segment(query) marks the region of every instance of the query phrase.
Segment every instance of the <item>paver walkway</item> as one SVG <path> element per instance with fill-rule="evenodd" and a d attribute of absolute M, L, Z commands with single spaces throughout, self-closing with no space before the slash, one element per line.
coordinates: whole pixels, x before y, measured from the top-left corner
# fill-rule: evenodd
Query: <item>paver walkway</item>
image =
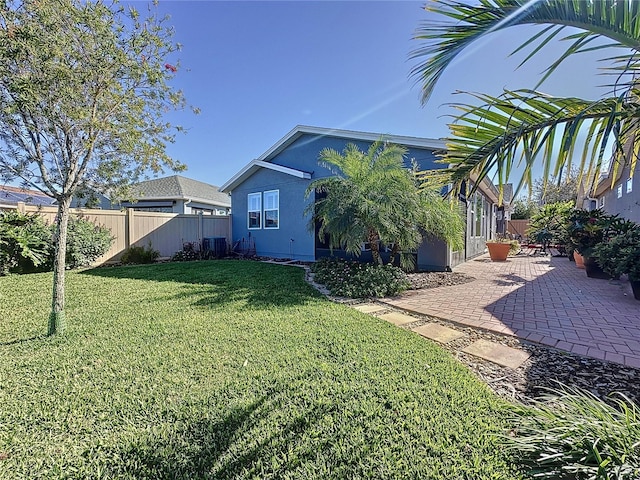
<path fill-rule="evenodd" d="M 640 368 L 640 301 L 635 300 L 627 281 L 591 279 L 565 257 L 524 256 L 510 257 L 507 262 L 491 262 L 488 255 L 483 255 L 453 269 L 476 278 L 468 284 L 406 292 L 398 297 L 383 299 L 382 302 L 397 308 L 440 318 L 464 325 L 515 336 L 519 338 L 578 354 Z"/>

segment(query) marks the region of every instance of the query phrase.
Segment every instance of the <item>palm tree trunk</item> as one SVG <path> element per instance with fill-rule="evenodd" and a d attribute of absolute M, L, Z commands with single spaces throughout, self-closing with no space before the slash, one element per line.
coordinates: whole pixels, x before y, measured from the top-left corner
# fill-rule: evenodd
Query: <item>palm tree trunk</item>
<path fill-rule="evenodd" d="M 65 296 L 65 281 L 66 251 L 68 224 L 70 209 L 71 198 L 65 198 L 59 202 L 56 220 L 56 228 L 54 237 L 55 253 L 53 271 L 54 269 L 53 284 L 52 305 L 48 328 L 48 335 L 61 334 L 64 332 L 66 325 L 64 314 Z"/>
<path fill-rule="evenodd" d="M 379 237 L 376 231 L 372 229 L 369 230 L 368 238 L 371 250 L 374 263 L 378 265 L 383 265 L 383 263 L 380 255 L 379 244 Z"/>
<path fill-rule="evenodd" d="M 394 264 L 395 259 L 399 252 L 399 245 L 396 241 L 394 244 L 390 255 L 389 264 L 392 265 Z"/>

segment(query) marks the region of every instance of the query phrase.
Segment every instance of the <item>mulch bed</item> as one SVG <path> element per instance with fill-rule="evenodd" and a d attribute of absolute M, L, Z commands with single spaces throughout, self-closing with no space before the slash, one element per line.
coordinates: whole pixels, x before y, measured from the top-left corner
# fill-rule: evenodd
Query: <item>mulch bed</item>
<path fill-rule="evenodd" d="M 412 273 L 407 275 L 411 283 L 411 289 L 435 288 L 443 286 L 452 286 L 467 283 L 475 280 L 475 278 L 462 273 L 448 272 L 422 272 L 420 273 Z"/>
<path fill-rule="evenodd" d="M 424 315 L 410 314 L 416 317 L 416 321 L 402 326 L 402 328 L 411 329 L 427 323 L 438 323 L 465 333 L 464 337 L 440 346 L 451 352 L 455 357 L 469 368 L 497 394 L 507 399 L 527 403 L 539 398 L 550 389 L 557 389 L 560 384 L 585 390 L 604 400 L 611 401 L 613 392 L 622 393 L 635 402 L 640 404 L 640 369 L 630 367 L 577 355 L 541 345 L 525 342 L 510 336 L 495 334 Z M 460 351 L 480 338 L 526 351 L 532 356 L 516 370 L 504 367 Z"/>
<path fill-rule="evenodd" d="M 581 356 L 544 346 L 523 341 L 514 337 L 487 332 L 423 315 L 411 314 L 417 317 L 416 321 L 402 327 L 411 329 L 429 322 L 435 322 L 466 333 L 465 337 L 442 346 L 450 351 L 498 394 L 506 398 L 527 403 L 561 384 L 586 390 L 601 398 L 611 400 L 613 391 L 622 393 L 637 403 L 640 403 L 640 369 L 628 367 L 613 363 Z M 527 351 L 531 356 L 521 367 L 516 370 L 500 366 L 461 351 L 464 347 L 479 339 L 485 339 Z M 475 279 L 462 273 L 439 272 L 409 274 L 413 289 L 430 288 L 463 284 Z"/>

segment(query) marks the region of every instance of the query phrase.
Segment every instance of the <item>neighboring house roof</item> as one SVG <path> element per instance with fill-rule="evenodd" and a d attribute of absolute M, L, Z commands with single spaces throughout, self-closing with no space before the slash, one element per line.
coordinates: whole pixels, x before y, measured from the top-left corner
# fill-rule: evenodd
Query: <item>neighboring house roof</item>
<path fill-rule="evenodd" d="M 503 203 L 505 204 L 509 204 L 512 202 L 513 198 L 513 184 L 511 183 L 507 183 L 503 185 Z"/>
<path fill-rule="evenodd" d="M 30 205 L 51 206 L 55 205 L 55 199 L 39 191 L 26 189 L 18 187 L 6 186 L 0 186 L 0 204 L 13 205 L 17 205 L 18 202 L 23 202 Z"/>
<path fill-rule="evenodd" d="M 444 141 L 438 139 L 424 138 L 364 132 L 298 125 L 294 128 L 268 150 L 259 157 L 251 162 L 219 188 L 224 192 L 229 192 L 242 183 L 260 168 L 269 168 L 302 178 L 311 178 L 309 173 L 296 170 L 269 163 L 272 159 L 301 137 L 309 134 L 321 137 L 333 137 L 374 142 L 380 140 L 409 147 L 426 148 L 434 150 L 446 150 L 446 145 Z M 280 170 L 278 168 L 287 168 L 291 172 Z M 310 176 L 301 176 L 301 174 Z"/>
<path fill-rule="evenodd" d="M 229 195 L 221 192 L 219 188 L 213 185 L 177 175 L 160 178 L 140 182 L 132 186 L 132 192 L 135 199 L 142 200 L 188 200 L 217 205 L 225 207 L 231 207 L 231 201 Z"/>

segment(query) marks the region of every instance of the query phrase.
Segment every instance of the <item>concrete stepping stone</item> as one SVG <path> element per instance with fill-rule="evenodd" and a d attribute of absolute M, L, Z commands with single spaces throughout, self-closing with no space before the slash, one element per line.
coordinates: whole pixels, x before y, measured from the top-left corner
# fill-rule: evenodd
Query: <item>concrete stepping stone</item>
<path fill-rule="evenodd" d="M 418 319 L 414 317 L 397 312 L 393 312 L 386 314 L 381 315 L 378 317 L 385 320 L 398 326 L 417 321 Z"/>
<path fill-rule="evenodd" d="M 443 344 L 455 340 L 464 336 L 464 333 L 448 327 L 435 323 L 427 323 L 427 324 L 411 329 L 420 335 Z"/>
<path fill-rule="evenodd" d="M 362 305 L 358 305 L 354 306 L 355 309 L 361 312 L 366 313 L 373 313 L 383 311 L 387 309 L 386 307 L 380 305 L 372 304 L 360 304 Z"/>
<path fill-rule="evenodd" d="M 521 350 L 513 348 L 485 340 L 479 340 L 464 348 L 462 351 L 476 356 L 500 365 L 516 369 L 529 358 L 529 354 Z"/>

